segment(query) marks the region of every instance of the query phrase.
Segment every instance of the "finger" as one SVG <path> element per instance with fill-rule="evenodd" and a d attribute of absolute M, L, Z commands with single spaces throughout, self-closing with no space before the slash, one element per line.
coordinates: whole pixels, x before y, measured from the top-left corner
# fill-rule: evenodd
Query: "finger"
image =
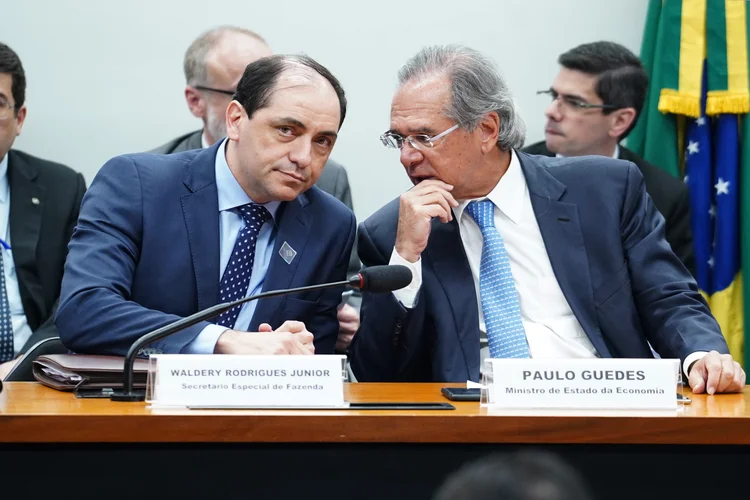
<path fill-rule="evenodd" d="M 288 320 L 282 324 L 280 328 L 275 331 L 279 332 L 283 332 L 296 333 L 305 330 L 305 325 L 302 321 Z"/>
<path fill-rule="evenodd" d="M 693 366 L 689 373 L 688 382 L 690 386 L 693 393 L 698 394 L 702 393 L 705 389 L 705 367 L 703 359 L 699 359 Z"/>
<path fill-rule="evenodd" d="M 439 204 L 429 204 L 431 205 L 421 206 L 419 212 L 431 218 L 439 218 L 442 222 L 446 223 L 452 221 L 452 212 L 445 207 Z"/>
<path fill-rule="evenodd" d="M 735 372 L 734 379 L 732 385 L 731 392 L 738 392 L 742 390 L 745 384 L 746 380 L 746 375 L 739 363 L 735 362 Z"/>
<path fill-rule="evenodd" d="M 281 341 L 281 344 L 285 353 L 292 355 L 301 354 L 305 354 L 302 345 L 295 339 L 293 334 L 284 333 L 284 337 Z"/>
<path fill-rule="evenodd" d="M 309 355 L 314 354 L 315 350 L 314 345 L 311 341 L 308 345 L 308 343 L 304 343 L 300 342 L 296 339 L 297 335 L 295 335 L 295 341 L 298 345 L 299 354 Z"/>
<path fill-rule="evenodd" d="M 452 196 L 445 192 L 432 192 L 430 193 L 426 193 L 414 200 L 414 207 L 423 206 L 437 203 L 441 204 L 448 212 L 454 206 L 458 205 L 453 203 L 455 201 Z"/>
<path fill-rule="evenodd" d="M 267 333 L 273 332 L 273 329 L 270 324 L 266 323 L 261 323 L 258 328 L 258 332 Z"/>
<path fill-rule="evenodd" d="M 717 392 L 721 393 L 730 391 L 735 377 L 735 363 L 730 355 L 721 355 L 722 372 L 717 389 Z"/>
<path fill-rule="evenodd" d="M 721 378 L 722 366 L 718 353 L 712 351 L 703 358 L 705 365 L 706 375 L 706 392 L 710 395 L 715 394 Z"/>
<path fill-rule="evenodd" d="M 295 339 L 301 343 L 306 345 L 311 344 L 314 340 L 314 335 L 306 330 L 301 331 L 293 333 Z"/>
<path fill-rule="evenodd" d="M 452 191 L 454 186 L 437 179 L 427 179 L 412 187 L 407 193 L 418 193 L 422 192 L 436 188 L 441 189 L 448 191 Z"/>
<path fill-rule="evenodd" d="M 357 322 L 343 322 L 339 323 L 340 331 L 347 333 L 351 333 L 352 334 L 356 332 L 359 327 L 359 323 Z"/>
<path fill-rule="evenodd" d="M 425 190 L 412 193 L 412 197 L 415 201 L 422 197 L 429 194 L 437 194 L 444 198 L 451 206 L 457 206 L 458 203 L 455 198 L 449 190 L 439 187 L 431 187 Z"/>

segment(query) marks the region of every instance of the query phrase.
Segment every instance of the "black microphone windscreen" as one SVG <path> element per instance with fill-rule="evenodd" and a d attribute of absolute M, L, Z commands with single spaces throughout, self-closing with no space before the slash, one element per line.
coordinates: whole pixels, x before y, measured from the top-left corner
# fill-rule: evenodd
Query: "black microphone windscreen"
<path fill-rule="evenodd" d="M 362 269 L 359 274 L 361 277 L 361 290 L 377 293 L 382 293 L 389 292 L 403 288 L 409 285 L 412 280 L 412 275 L 411 271 L 408 267 L 400 265 L 383 265 L 379 266 L 374 266 Z"/>

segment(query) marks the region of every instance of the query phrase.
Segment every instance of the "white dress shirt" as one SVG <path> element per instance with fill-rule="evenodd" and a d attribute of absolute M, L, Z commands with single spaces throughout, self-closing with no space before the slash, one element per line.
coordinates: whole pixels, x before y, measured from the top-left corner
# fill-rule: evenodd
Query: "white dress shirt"
<path fill-rule="evenodd" d="M 511 161 L 507 171 L 487 197 L 495 206 L 494 222 L 504 241 L 510 262 L 515 286 L 518 293 L 523 324 L 532 358 L 591 358 L 600 356 L 584 331 L 571 309 L 555 277 L 531 202 L 528 187 L 516 153 L 511 150 Z M 459 225 L 460 234 L 472 274 L 477 298 L 480 297 L 479 276 L 483 239 L 480 228 L 472 217 L 465 209 L 472 200 L 460 200 L 453 213 Z M 394 292 L 395 297 L 407 308 L 413 308 L 422 282 L 421 259 L 415 263 L 411 263 L 402 258 L 394 249 L 389 263 L 404 265 L 412 269 L 413 279 L 409 286 Z M 489 353 L 486 337 L 486 330 L 481 300 L 477 300 L 479 318 L 481 367 Z M 684 361 L 686 367 L 706 353 L 693 353 Z"/>
<path fill-rule="evenodd" d="M 14 335 L 14 355 L 18 356 L 22 348 L 31 336 L 32 332 L 24 312 L 12 251 L 1 245 L 0 249 L 3 253 L 3 271 L 5 279 L 6 292 L 9 304 Z M 0 162 L 0 236 L 7 245 L 12 249 L 12 243 L 10 237 L 10 225 L 9 221 L 10 209 L 10 187 L 8 177 L 8 154 Z"/>

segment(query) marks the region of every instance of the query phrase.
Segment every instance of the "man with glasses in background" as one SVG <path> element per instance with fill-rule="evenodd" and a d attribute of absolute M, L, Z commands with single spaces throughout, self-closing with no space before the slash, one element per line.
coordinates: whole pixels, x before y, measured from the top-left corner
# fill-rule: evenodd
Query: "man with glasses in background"
<path fill-rule="evenodd" d="M 634 164 L 596 155 L 576 158 L 547 158 L 516 151 L 524 142 L 525 128 L 506 84 L 490 60 L 472 49 L 458 46 L 427 47 L 402 66 L 392 103 L 390 129 L 382 137 L 383 144 L 400 151 L 400 160 L 414 187 L 370 216 L 359 228 L 359 255 L 364 265 L 401 264 L 412 270 L 413 281 L 406 287 L 389 294 L 363 294 L 362 324 L 349 350 L 353 371 L 359 381 L 477 382 L 484 358 L 592 358 L 597 357 L 642 358 L 653 357 L 649 342 L 662 357 L 681 358 L 683 371 L 695 393 L 741 391 L 746 374 L 732 358 L 720 330 L 692 278 L 664 240 L 664 220 L 646 194 L 641 173 Z"/>
<path fill-rule="evenodd" d="M 642 109 L 648 86 L 648 77 L 638 58 L 626 48 L 613 42 L 602 41 L 580 45 L 559 56 L 558 60 L 561 68 L 550 89 L 537 92 L 549 95 L 553 100 L 546 110 L 545 140 L 529 146 L 523 151 L 533 154 L 567 156 L 600 155 L 633 162 L 640 170 L 644 178 L 646 190 L 666 221 L 666 238 L 673 250 L 691 273 L 695 276 L 695 262 L 690 225 L 689 196 L 687 187 L 682 181 L 659 169 L 620 144 L 634 127 Z"/>
<path fill-rule="evenodd" d="M 53 320 L 57 308 L 68 243 L 77 221 L 80 204 L 86 188 L 82 175 L 65 166 L 35 157 L 11 148 L 15 140 L 21 133 L 27 113 L 25 102 L 26 81 L 24 68 L 18 55 L 7 45 L 0 43 L 0 381 L 12 369 L 18 356 L 41 340 L 59 335 Z"/>
<path fill-rule="evenodd" d="M 191 113 L 203 121 L 203 129 L 188 133 L 173 140 L 149 152 L 160 154 L 168 154 L 209 147 L 226 136 L 225 114 L 240 79 L 247 65 L 261 58 L 272 55 L 271 49 L 261 36 L 249 30 L 232 26 L 221 26 L 205 32 L 192 42 L 185 55 L 184 70 L 186 81 L 185 98 Z M 315 185 L 340 200 L 352 211 L 353 205 L 347 171 L 339 164 L 329 159 Z M 337 352 L 346 352 L 352 337 L 359 327 L 358 309 L 360 298 L 357 292 L 340 303 L 338 314 L 341 329 L 337 345 Z M 355 275 L 360 269 L 355 244 L 349 264 L 348 275 Z"/>

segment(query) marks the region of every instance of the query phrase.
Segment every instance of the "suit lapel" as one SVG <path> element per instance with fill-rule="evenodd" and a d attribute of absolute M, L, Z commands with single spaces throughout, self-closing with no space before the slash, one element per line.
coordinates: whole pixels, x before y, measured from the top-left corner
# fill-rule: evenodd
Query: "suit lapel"
<path fill-rule="evenodd" d="M 277 213 L 277 230 L 273 252 L 263 286 L 263 292 L 288 288 L 296 271 L 304 253 L 311 230 L 312 220 L 310 213 L 306 208 L 308 204 L 308 198 L 303 193 L 294 200 L 284 203 Z M 250 326 L 250 331 L 256 331 L 261 322 L 271 322 L 275 327 L 275 318 L 285 297 L 275 297 L 260 300 L 256 306 Z M 291 263 L 287 263 L 279 253 L 284 243 L 297 252 Z"/>
<path fill-rule="evenodd" d="M 528 156 L 518 154 L 530 192 L 531 202 L 552 267 L 559 285 L 571 309 L 594 346 L 601 355 L 608 355 L 609 351 L 604 342 L 598 325 L 588 258 L 576 204 L 561 201 L 566 187 Z"/>
<path fill-rule="evenodd" d="M 437 219 L 433 219 L 430 236 L 430 243 L 427 247 L 426 251 L 430 265 L 434 268 L 434 273 L 441 285 L 446 295 L 452 311 L 455 324 L 455 331 L 468 370 L 467 377 L 472 380 L 478 380 L 479 372 L 479 355 L 477 344 L 479 337 L 479 327 L 477 297 L 471 272 L 460 235 L 458 223 L 455 218 L 450 223 L 446 224 Z"/>
<path fill-rule="evenodd" d="M 10 150 L 8 160 L 8 177 L 10 188 L 10 209 L 9 216 L 11 247 L 20 289 L 22 297 L 34 300 L 39 311 L 45 310 L 40 301 L 42 294 L 31 291 L 28 287 L 41 287 L 36 269 L 36 254 L 41 228 L 42 215 L 46 199 L 45 194 L 45 187 L 37 182 L 38 171 L 35 165 L 26 161 L 20 156 Z"/>
<path fill-rule="evenodd" d="M 184 184 L 189 192 L 181 197 L 183 215 L 187 231 L 197 290 L 198 308 L 203 309 L 217 304 L 219 299 L 219 280 L 220 254 L 218 204 L 218 195 L 215 176 L 215 159 L 219 144 L 206 149 L 197 155 L 187 168 Z"/>

